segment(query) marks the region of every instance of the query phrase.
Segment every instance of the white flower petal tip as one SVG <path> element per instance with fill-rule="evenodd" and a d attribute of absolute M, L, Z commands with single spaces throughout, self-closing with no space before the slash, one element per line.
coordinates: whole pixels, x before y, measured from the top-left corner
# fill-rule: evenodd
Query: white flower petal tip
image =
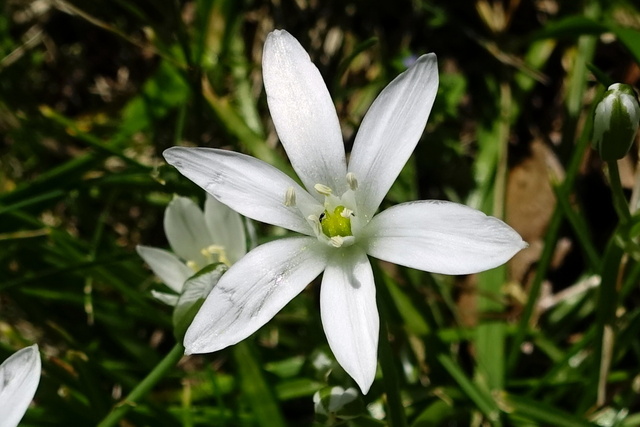
<path fill-rule="evenodd" d="M 380 259 L 409 267 L 440 274 L 471 274 L 494 268 L 505 263 L 521 250 L 528 246 L 515 230 L 502 221 L 464 205 L 441 201 L 420 201 L 397 205 L 375 216 L 365 230 L 368 235 L 368 254 Z"/>
<path fill-rule="evenodd" d="M 179 298 L 179 295 L 166 293 L 153 290 L 151 290 L 151 293 L 152 297 L 161 302 L 165 304 L 170 306 L 175 307 L 178 302 Z"/>
<path fill-rule="evenodd" d="M 349 163 L 348 170 L 356 176 L 360 185 L 357 196 L 363 211 L 360 215 L 370 219 L 414 150 L 424 130 L 437 93 L 439 82 L 437 59 L 435 54 L 431 53 L 422 56 L 408 69 L 393 80 L 377 97 L 367 112 L 357 133 Z"/>
<path fill-rule="evenodd" d="M 193 271 L 187 266 L 175 255 L 165 250 L 147 246 L 139 245 L 135 247 L 138 254 L 148 264 L 151 269 L 166 285 L 177 293 L 181 292 L 185 281 L 193 274 Z"/>
<path fill-rule="evenodd" d="M 4 427 L 14 427 L 18 425 L 34 396 L 40 380 L 41 368 L 41 359 L 37 344 L 35 344 L 18 351 L 5 360 L 0 366 L 0 424 Z"/>
<path fill-rule="evenodd" d="M 371 266 L 365 253 L 359 247 L 351 247 L 344 250 L 342 254 L 332 257 L 324 273 L 321 287 L 320 302 L 322 324 L 330 347 L 338 362 L 359 386 L 364 395 L 368 392 L 374 380 L 377 367 L 377 354 L 379 330 L 379 317 L 376 304 L 376 290 Z"/>
<path fill-rule="evenodd" d="M 268 35 L 264 45 L 263 62 L 263 79 L 270 113 L 279 138 L 289 158 L 294 169 L 307 189 L 314 195 L 313 186 L 318 183 L 324 184 L 341 192 L 346 188 L 346 159 L 342 135 L 335 107 L 323 79 L 315 65 L 311 61 L 308 54 L 296 39 L 284 30 L 276 30 Z"/>
<path fill-rule="evenodd" d="M 251 335 L 267 322 L 324 270 L 327 262 L 328 246 L 322 244 L 314 237 L 291 237 L 270 242 L 257 247 L 241 259 L 226 272 L 210 293 L 185 334 L 184 345 L 187 354 L 214 352 L 235 344 Z"/>

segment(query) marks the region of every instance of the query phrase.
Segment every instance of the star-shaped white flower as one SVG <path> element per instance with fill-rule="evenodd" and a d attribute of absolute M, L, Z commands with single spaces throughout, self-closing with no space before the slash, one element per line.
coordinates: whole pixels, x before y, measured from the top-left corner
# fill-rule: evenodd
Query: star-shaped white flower
<path fill-rule="evenodd" d="M 4 427 L 13 427 L 18 425 L 32 400 L 38 386 L 40 380 L 41 366 L 41 361 L 38 347 L 35 343 L 34 345 L 24 348 L 16 352 L 4 361 L 0 366 L 0 425 Z"/>
<path fill-rule="evenodd" d="M 221 262 L 230 265 L 246 254 L 246 237 L 242 219 L 237 213 L 207 194 L 204 211 L 191 199 L 184 197 L 175 197 L 165 209 L 164 226 L 166 236 L 173 253 L 162 249 L 140 245 L 136 247 L 138 254 L 142 257 L 152 270 L 175 294 L 152 291 L 154 297 L 167 304 L 175 306 L 187 279 L 206 266 L 215 262 Z"/>
<path fill-rule="evenodd" d="M 501 265 L 526 245 L 518 234 L 503 222 L 466 206 L 442 201 L 422 201 L 400 204 L 374 216 L 381 202 L 413 151 L 423 131 L 437 91 L 438 79 L 436 56 L 432 54 L 424 55 L 384 89 L 367 112 L 356 137 L 348 166 L 336 111 L 319 72 L 297 40 L 284 30 L 269 33 L 264 47 L 263 72 L 268 104 L 279 137 L 305 189 L 277 169 L 259 160 L 239 153 L 207 148 L 170 148 L 163 154 L 169 163 L 220 201 L 245 216 L 297 232 L 300 236 L 282 238 L 257 247 L 231 267 L 214 288 L 186 333 L 184 344 L 187 354 L 213 352 L 234 344 L 249 336 L 268 321 L 323 271 L 320 299 L 322 324 L 330 346 L 337 360 L 366 394 L 376 373 L 379 318 L 376 304 L 374 277 L 367 255 L 409 267 L 443 274 L 463 274 L 474 273 Z"/>

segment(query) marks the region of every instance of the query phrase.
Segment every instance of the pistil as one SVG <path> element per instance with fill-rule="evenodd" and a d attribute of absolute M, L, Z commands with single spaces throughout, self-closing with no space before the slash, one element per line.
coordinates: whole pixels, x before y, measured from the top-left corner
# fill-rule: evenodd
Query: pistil
<path fill-rule="evenodd" d="M 348 213 L 354 214 L 351 210 L 347 209 L 343 206 L 337 206 L 332 212 L 325 210 L 320 217 L 320 222 L 322 226 L 322 231 L 327 237 L 332 238 L 336 236 L 340 236 L 344 237 L 352 235 L 351 228 L 351 215 Z M 346 215 L 343 214 L 347 211 Z"/>

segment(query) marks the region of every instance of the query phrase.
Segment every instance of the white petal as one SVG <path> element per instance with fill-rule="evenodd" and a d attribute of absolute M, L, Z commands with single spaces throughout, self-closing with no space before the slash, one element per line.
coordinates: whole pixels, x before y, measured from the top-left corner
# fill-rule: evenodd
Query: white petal
<path fill-rule="evenodd" d="M 434 54 L 422 55 L 407 71 L 401 74 L 388 85 L 375 100 L 364 118 L 356 137 L 349 161 L 349 172 L 354 173 L 359 185 L 357 194 L 359 207 L 366 221 L 370 219 L 409 158 L 421 136 L 427 122 L 438 89 L 438 79 L 437 60 Z"/>
<path fill-rule="evenodd" d="M 397 205 L 375 216 L 363 231 L 363 238 L 367 239 L 367 253 L 379 259 L 430 272 L 445 274 L 471 274 L 496 267 L 504 263 L 527 245 L 516 231 L 499 219 L 488 216 L 479 211 L 463 205 L 444 201 L 419 201 Z"/>
<path fill-rule="evenodd" d="M 336 412 L 343 408 L 346 405 L 353 401 L 358 397 L 358 393 L 355 388 L 351 387 L 346 390 L 341 387 L 332 387 L 331 394 L 329 406 L 329 411 Z"/>
<path fill-rule="evenodd" d="M 174 147 L 166 150 L 163 154 L 168 163 L 173 165 L 183 174 L 221 202 L 243 215 L 253 219 L 309 235 L 315 235 L 304 214 L 298 208 L 304 208 L 310 204 L 315 204 L 320 213 L 324 208 L 299 185 L 285 174 L 268 164 L 252 157 L 242 154 L 218 149 Z M 285 206 L 285 196 L 289 188 L 293 188 L 296 195 L 297 206 Z"/>
<path fill-rule="evenodd" d="M 340 251 L 330 259 L 323 276 L 320 300 L 322 323 L 330 346 L 338 362 L 360 387 L 364 395 L 367 393 L 374 379 L 377 365 L 377 352 L 379 328 L 379 317 L 376 305 L 374 278 L 370 264 L 364 251 L 355 245 Z"/>
<path fill-rule="evenodd" d="M 279 137 L 296 172 L 310 193 L 315 196 L 314 185 L 319 183 L 328 186 L 340 194 L 346 189 L 346 161 L 341 131 L 335 108 L 323 79 L 307 53 L 295 38 L 283 30 L 276 30 L 268 35 L 264 46 L 263 61 L 263 78 L 270 112 Z M 324 200 L 318 194 L 319 200 Z"/>
<path fill-rule="evenodd" d="M 0 424 L 4 427 L 14 427 L 18 425 L 32 400 L 38 386 L 40 380 L 41 368 L 41 361 L 38 346 L 34 344 L 16 352 L 3 362 L 0 366 Z"/>
<path fill-rule="evenodd" d="M 146 246 L 138 245 L 136 248 L 137 252 L 144 260 L 155 274 L 170 288 L 178 293 L 180 293 L 186 280 L 195 273 L 192 270 L 179 260 L 177 256 L 165 250 Z"/>
<path fill-rule="evenodd" d="M 242 218 L 239 214 L 230 208 L 218 201 L 212 196 L 207 193 L 207 198 L 205 203 L 204 216 L 205 221 L 213 238 L 212 243 L 224 247 L 227 256 L 232 264 L 246 254 L 247 240 Z"/>
<path fill-rule="evenodd" d="M 213 352 L 234 344 L 248 337 L 267 322 L 316 277 L 320 274 L 325 267 L 329 247 L 321 243 L 314 237 L 293 237 L 281 239 L 264 244 L 251 251 L 228 270 L 213 289 L 200 309 L 186 333 L 184 343 L 187 354 Z"/>
<path fill-rule="evenodd" d="M 164 216 L 164 227 L 166 236 L 172 249 L 178 256 L 187 261 L 193 261 L 201 268 L 208 264 L 208 260 L 202 255 L 201 250 L 211 245 L 213 240 L 209 232 L 205 222 L 203 212 L 197 204 L 189 198 L 183 197 L 175 197 L 166 208 Z"/>
<path fill-rule="evenodd" d="M 151 294 L 154 298 L 167 305 L 174 307 L 176 306 L 179 300 L 179 295 L 155 291 L 156 290 L 151 290 Z"/>

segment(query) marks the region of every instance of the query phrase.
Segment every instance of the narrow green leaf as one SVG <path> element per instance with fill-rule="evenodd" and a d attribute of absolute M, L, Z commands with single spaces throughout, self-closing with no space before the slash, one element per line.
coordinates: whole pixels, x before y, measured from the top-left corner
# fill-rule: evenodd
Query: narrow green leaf
<path fill-rule="evenodd" d="M 285 422 L 272 390 L 268 384 L 258 361 L 251 343 L 246 340 L 237 344 L 233 348 L 233 353 L 237 368 L 240 374 L 240 384 L 243 394 L 247 399 L 256 418 L 256 424 L 259 425 L 278 427 L 279 426 L 287 426 Z"/>
<path fill-rule="evenodd" d="M 454 406 L 442 400 L 439 399 L 432 403 L 416 417 L 414 421 L 411 425 L 411 427 L 436 427 L 446 425 L 446 420 L 451 417 L 456 413 Z"/>
<path fill-rule="evenodd" d="M 424 336 L 428 334 L 430 329 L 428 325 L 409 297 L 402 291 L 397 284 L 386 275 L 384 275 L 385 279 L 385 283 L 403 320 L 406 327 L 410 332 L 420 336 Z"/>
<path fill-rule="evenodd" d="M 531 37 L 534 40 L 549 38 L 576 38 L 582 35 L 599 35 L 608 30 L 607 26 L 599 23 L 594 20 L 587 17 L 574 15 L 557 21 L 548 23 L 544 28 L 534 33 Z"/>
<path fill-rule="evenodd" d="M 506 325 L 500 318 L 505 309 L 504 304 L 500 301 L 503 286 L 506 281 L 506 266 L 500 267 L 478 274 L 478 288 L 481 292 L 478 298 L 478 308 L 481 316 L 480 323 L 477 327 L 477 332 L 475 342 L 476 348 L 477 374 L 486 382 L 490 390 L 501 390 L 504 386 L 505 360 L 505 347 Z"/>
<path fill-rule="evenodd" d="M 628 49 L 635 59 L 636 63 L 640 63 L 640 31 L 634 28 L 626 27 L 611 26 L 610 28 L 618 38 L 621 43 Z"/>
<path fill-rule="evenodd" d="M 557 427 L 591 427 L 595 425 L 570 413 L 561 410 L 554 406 L 546 404 L 546 403 L 515 395 L 505 393 L 500 396 L 501 406 L 505 412 L 516 419 L 521 420 L 522 417 L 532 422 Z"/>
<path fill-rule="evenodd" d="M 436 357 L 442 365 L 458 384 L 462 390 L 467 396 L 489 420 L 491 422 L 497 422 L 499 419 L 500 410 L 490 394 L 476 385 L 464 372 L 452 358 L 444 354 L 440 354 Z"/>

